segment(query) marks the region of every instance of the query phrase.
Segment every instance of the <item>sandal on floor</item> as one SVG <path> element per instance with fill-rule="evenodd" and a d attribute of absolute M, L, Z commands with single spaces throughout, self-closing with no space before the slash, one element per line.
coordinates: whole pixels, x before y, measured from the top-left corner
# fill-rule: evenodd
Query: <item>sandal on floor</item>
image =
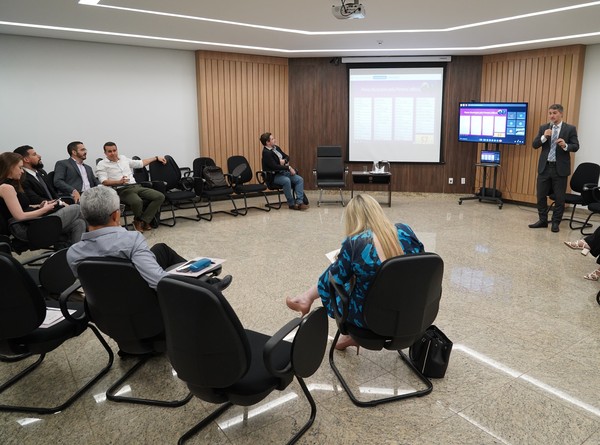
<path fill-rule="evenodd" d="M 580 239 L 576 241 L 564 241 L 564 244 L 571 248 L 572 249 L 579 249 L 579 250 L 583 249 L 587 247 L 588 249 L 587 243 L 582 239 Z"/>
<path fill-rule="evenodd" d="M 581 240 L 573 241 L 564 241 L 564 244 L 571 248 L 571 249 L 578 250 L 582 250 L 581 254 L 586 255 L 589 253 L 589 247 L 587 243 L 584 240 L 580 239 Z"/>
<path fill-rule="evenodd" d="M 598 281 L 600 278 L 600 269 L 597 269 L 591 273 L 584 275 L 584 278 L 588 280 L 594 281 Z"/>

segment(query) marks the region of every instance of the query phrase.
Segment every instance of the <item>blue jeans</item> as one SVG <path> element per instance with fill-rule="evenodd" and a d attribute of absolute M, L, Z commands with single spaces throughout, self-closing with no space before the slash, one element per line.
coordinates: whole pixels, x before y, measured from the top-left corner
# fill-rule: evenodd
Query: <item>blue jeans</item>
<path fill-rule="evenodd" d="M 273 183 L 281 186 L 286 197 L 289 206 L 296 204 L 302 204 L 304 196 L 304 184 L 303 179 L 300 175 L 296 174 L 292 176 L 288 171 L 274 175 Z M 296 196 L 295 200 L 293 191 L 295 191 Z"/>

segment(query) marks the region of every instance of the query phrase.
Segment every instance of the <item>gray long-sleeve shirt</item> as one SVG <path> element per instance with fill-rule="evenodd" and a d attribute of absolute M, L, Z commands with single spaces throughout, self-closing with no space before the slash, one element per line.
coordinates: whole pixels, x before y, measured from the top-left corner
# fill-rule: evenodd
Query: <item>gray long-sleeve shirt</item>
<path fill-rule="evenodd" d="M 121 227 L 115 227 L 111 226 L 89 232 L 83 234 L 81 241 L 71 246 L 67 253 L 67 260 L 73 272 L 77 277 L 77 267 L 84 259 L 92 257 L 112 257 L 130 259 L 138 271 L 151 288 L 156 289 L 158 282 L 167 274 L 157 262 L 155 256 L 149 248 L 143 235 L 136 231 L 129 231 Z"/>

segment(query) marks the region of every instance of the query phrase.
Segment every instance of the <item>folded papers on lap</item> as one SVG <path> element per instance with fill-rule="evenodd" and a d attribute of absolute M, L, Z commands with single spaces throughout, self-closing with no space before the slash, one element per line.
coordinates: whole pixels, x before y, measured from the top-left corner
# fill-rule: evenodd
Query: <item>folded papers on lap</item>
<path fill-rule="evenodd" d="M 183 276 L 198 277 L 219 268 L 226 260 L 218 258 L 197 257 L 173 269 L 166 271 L 171 274 Z"/>

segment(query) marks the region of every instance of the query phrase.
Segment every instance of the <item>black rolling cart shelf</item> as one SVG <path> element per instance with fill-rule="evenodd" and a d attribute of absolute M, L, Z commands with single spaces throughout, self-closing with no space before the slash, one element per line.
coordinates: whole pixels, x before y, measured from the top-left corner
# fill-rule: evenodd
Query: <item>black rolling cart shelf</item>
<path fill-rule="evenodd" d="M 466 200 L 477 200 L 480 202 L 489 202 L 497 204 L 501 210 L 503 206 L 503 202 L 496 187 L 497 183 L 497 177 L 498 167 L 500 167 L 500 163 L 483 163 L 481 162 L 474 165 L 479 168 L 483 168 L 482 186 L 479 194 L 459 198 L 459 205 L 462 205 L 462 202 Z M 487 187 L 487 172 L 488 168 L 494 169 L 493 170 L 492 188 Z M 487 151 L 487 144 L 485 144 L 485 148 Z M 496 150 L 498 150 L 498 146 L 496 143 Z"/>

